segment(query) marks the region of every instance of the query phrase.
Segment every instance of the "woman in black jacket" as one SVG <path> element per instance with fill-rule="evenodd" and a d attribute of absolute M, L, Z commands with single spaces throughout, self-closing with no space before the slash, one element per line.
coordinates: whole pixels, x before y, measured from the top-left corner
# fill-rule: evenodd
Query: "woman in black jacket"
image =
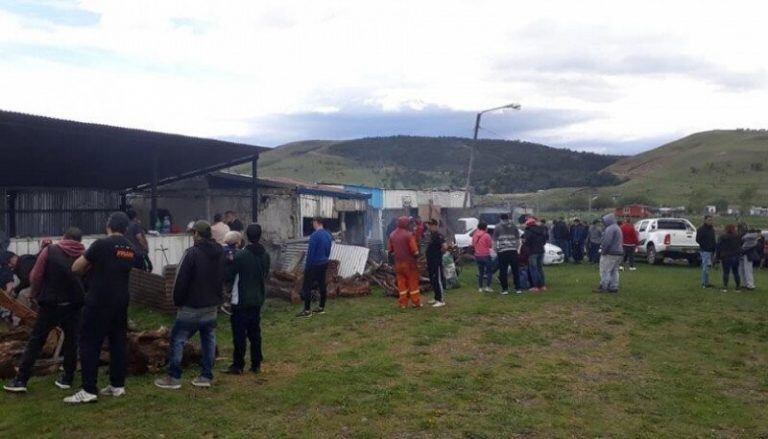
<path fill-rule="evenodd" d="M 733 272 L 734 280 L 736 285 L 736 289 L 740 288 L 741 281 L 738 270 L 739 264 L 739 259 L 741 255 L 741 240 L 739 236 L 735 225 L 731 224 L 726 226 L 724 234 L 720 236 L 717 245 L 717 258 L 722 262 L 723 276 L 723 287 L 722 292 L 727 292 L 730 272 Z"/>

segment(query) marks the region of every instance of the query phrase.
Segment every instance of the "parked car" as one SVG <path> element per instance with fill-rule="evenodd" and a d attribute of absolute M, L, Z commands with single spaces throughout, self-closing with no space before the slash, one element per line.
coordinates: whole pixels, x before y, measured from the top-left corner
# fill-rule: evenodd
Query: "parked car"
<path fill-rule="evenodd" d="M 696 229 L 687 219 L 679 218 L 653 218 L 639 221 L 634 225 L 639 235 L 639 244 L 637 248 L 637 253 L 644 256 L 649 264 L 662 264 L 665 258 L 676 259 L 687 259 L 691 265 L 700 265 L 699 246 L 696 240 Z"/>
<path fill-rule="evenodd" d="M 472 241 L 472 235 L 476 232 L 479 221 L 475 218 L 462 218 L 458 220 L 465 225 L 465 232 L 456 234 L 454 236 L 456 247 L 465 253 L 473 254 Z M 544 265 L 553 265 L 562 264 L 565 258 L 562 250 L 560 247 L 547 243 L 545 246 Z M 488 225 L 487 231 L 492 235 L 496 225 Z M 525 230 L 520 229 L 521 238 Z M 492 253 L 494 259 L 496 255 Z"/>

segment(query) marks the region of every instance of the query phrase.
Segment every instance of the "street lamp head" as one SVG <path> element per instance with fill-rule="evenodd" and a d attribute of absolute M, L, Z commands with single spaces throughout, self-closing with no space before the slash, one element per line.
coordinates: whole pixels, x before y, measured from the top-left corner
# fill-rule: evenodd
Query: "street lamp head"
<path fill-rule="evenodd" d="M 521 109 L 521 105 L 516 103 L 512 103 L 514 104 L 510 104 L 503 107 L 509 109 L 519 110 Z"/>

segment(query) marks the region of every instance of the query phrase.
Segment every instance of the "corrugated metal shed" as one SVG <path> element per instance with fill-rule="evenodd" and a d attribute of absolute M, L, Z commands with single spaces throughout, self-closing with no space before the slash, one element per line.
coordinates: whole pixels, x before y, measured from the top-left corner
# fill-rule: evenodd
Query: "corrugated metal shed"
<path fill-rule="evenodd" d="M 330 218 L 335 218 L 334 202 L 334 198 L 326 196 L 308 195 L 300 195 L 300 213 L 302 217 L 309 218 L 315 217 Z"/>
<path fill-rule="evenodd" d="M 416 191 L 410 190 L 393 190 L 385 189 L 383 192 L 383 209 L 400 209 L 407 205 L 415 208 L 418 204 Z"/>
<path fill-rule="evenodd" d="M 343 189 L 350 192 L 355 192 L 359 193 L 368 194 L 372 197 L 368 200 L 368 204 L 375 209 L 379 209 L 383 208 L 384 203 L 383 198 L 383 189 L 359 185 L 344 185 Z"/>
<path fill-rule="evenodd" d="M 369 253 L 369 249 L 365 247 L 344 245 L 334 243 L 331 248 L 330 260 L 339 260 L 339 275 L 344 278 L 350 277 L 356 274 L 363 274 Z"/>
<path fill-rule="evenodd" d="M 288 241 L 282 246 L 280 257 L 278 265 L 280 271 L 292 271 L 298 262 L 303 259 L 308 249 L 308 238 L 300 239 Z"/>
<path fill-rule="evenodd" d="M 119 193 L 107 190 L 68 188 L 66 189 L 31 189 L 8 191 L 15 199 L 15 220 L 17 236 L 32 236 L 61 235 L 67 227 L 77 226 L 86 234 L 96 234 L 104 232 L 106 220 L 110 212 L 119 210 L 120 200 Z"/>

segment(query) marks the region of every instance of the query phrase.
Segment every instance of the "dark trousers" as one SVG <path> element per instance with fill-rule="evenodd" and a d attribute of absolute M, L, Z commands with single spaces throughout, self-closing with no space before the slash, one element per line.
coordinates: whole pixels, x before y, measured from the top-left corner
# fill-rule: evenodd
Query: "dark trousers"
<path fill-rule="evenodd" d="M 444 269 L 442 263 L 442 258 L 427 258 L 427 263 L 428 273 L 431 285 L 434 292 L 434 300 L 441 302 L 443 301 L 444 286 L 446 282 L 445 280 Z"/>
<path fill-rule="evenodd" d="M 569 262 L 572 255 L 572 251 L 571 244 L 570 240 L 565 239 L 555 239 L 554 242 L 555 245 L 561 248 L 561 249 L 564 252 L 565 262 Z"/>
<path fill-rule="evenodd" d="M 26 383 L 32 374 L 34 364 L 47 340 L 50 331 L 57 327 L 61 328 L 64 334 L 64 339 L 62 347 L 62 353 L 64 358 L 63 367 L 66 378 L 71 381 L 76 370 L 78 338 L 79 333 L 82 307 L 78 305 L 58 306 L 51 306 L 41 305 L 38 315 L 20 362 L 17 378 Z"/>
<path fill-rule="evenodd" d="M 600 244 L 598 243 L 594 243 L 590 242 L 589 244 L 588 251 L 589 262 L 594 263 L 599 263 L 600 257 Z"/>
<path fill-rule="evenodd" d="M 325 264 L 315 265 L 311 266 L 305 270 L 302 292 L 304 303 L 304 309 L 309 311 L 313 297 L 312 290 L 315 286 L 319 289 L 320 299 L 319 307 L 324 309 L 327 295 L 326 276 L 328 263 Z"/>
<path fill-rule="evenodd" d="M 573 258 L 575 263 L 581 263 L 584 257 L 585 243 L 582 241 L 573 241 L 573 247 L 572 252 Z"/>
<path fill-rule="evenodd" d="M 729 275 L 732 271 L 736 287 L 739 288 L 741 284 L 741 281 L 738 268 L 739 266 L 739 257 L 739 256 L 722 259 L 722 268 L 723 286 L 727 288 L 729 281 Z"/>
<path fill-rule="evenodd" d="M 99 360 L 102 345 L 105 337 L 108 341 L 110 358 L 109 365 L 109 380 L 111 385 L 115 387 L 124 387 L 127 367 L 127 306 L 103 306 L 85 305 L 83 312 L 83 320 L 80 339 L 80 357 L 83 389 L 92 394 L 98 394 L 97 383 Z"/>
<path fill-rule="evenodd" d="M 505 252 L 498 253 L 499 273 L 499 279 L 502 291 L 508 291 L 508 274 L 510 267 L 512 272 L 514 285 L 516 290 L 520 290 L 520 284 L 518 258 L 518 251 L 507 251 Z"/>
<path fill-rule="evenodd" d="M 623 265 L 629 263 L 629 267 L 635 267 L 635 251 L 636 247 L 633 245 L 623 245 L 624 254 L 623 261 Z"/>
<path fill-rule="evenodd" d="M 234 306 L 230 320 L 231 325 L 234 349 L 233 358 L 233 366 L 238 369 L 242 370 L 245 366 L 245 361 L 246 343 L 250 341 L 251 370 L 255 370 L 259 368 L 263 359 L 262 348 L 262 343 L 260 323 L 260 307 L 256 306 L 255 307 L 239 308 Z"/>

